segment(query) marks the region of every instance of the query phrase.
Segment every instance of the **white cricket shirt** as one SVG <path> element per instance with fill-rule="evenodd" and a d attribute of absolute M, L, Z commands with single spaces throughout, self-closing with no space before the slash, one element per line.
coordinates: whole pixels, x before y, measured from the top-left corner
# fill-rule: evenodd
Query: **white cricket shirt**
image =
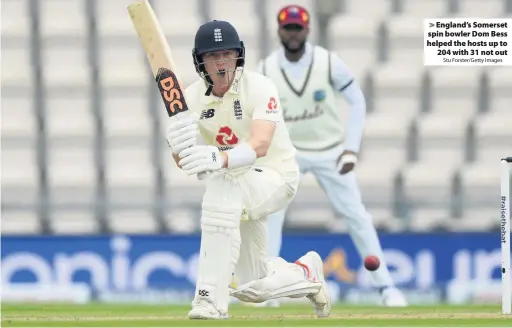
<path fill-rule="evenodd" d="M 257 159 L 254 165 L 265 165 L 273 168 L 282 173 L 289 170 L 296 170 L 295 156 L 296 150 L 292 144 L 282 116 L 282 112 L 277 90 L 273 82 L 261 74 L 244 70 L 242 74 L 237 77 L 228 91 L 223 97 L 217 97 L 213 95 L 205 96 L 207 88 L 202 78 L 190 86 L 185 90 L 185 95 L 189 109 L 200 117 L 198 124 L 200 133 L 206 144 L 216 146 L 222 151 L 228 150 L 245 141 L 249 140 L 252 120 L 267 120 L 276 122 L 276 128 L 272 142 L 265 156 Z M 246 171 L 248 167 L 228 171 L 233 172 Z"/>

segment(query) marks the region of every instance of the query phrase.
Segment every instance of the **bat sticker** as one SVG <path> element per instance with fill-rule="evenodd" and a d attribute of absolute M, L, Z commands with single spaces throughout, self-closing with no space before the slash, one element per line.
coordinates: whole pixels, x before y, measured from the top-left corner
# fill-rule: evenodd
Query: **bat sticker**
<path fill-rule="evenodd" d="M 187 111 L 188 109 L 184 96 L 177 79 L 176 75 L 171 70 L 164 68 L 160 68 L 156 77 L 156 81 L 161 95 L 165 105 L 169 117 L 176 115 L 181 112 Z"/>

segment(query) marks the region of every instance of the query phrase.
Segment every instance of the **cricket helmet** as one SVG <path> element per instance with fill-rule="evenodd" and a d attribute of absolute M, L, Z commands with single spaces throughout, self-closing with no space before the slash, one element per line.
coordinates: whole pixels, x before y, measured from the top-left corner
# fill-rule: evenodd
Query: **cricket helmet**
<path fill-rule="evenodd" d="M 245 48 L 243 43 L 240 39 L 238 33 L 232 24 L 226 21 L 214 20 L 200 26 L 195 36 L 195 44 L 192 53 L 194 64 L 197 72 L 206 74 L 202 59 L 202 55 L 206 53 L 224 50 L 237 50 L 238 52 L 236 67 L 243 67 L 245 63 Z"/>

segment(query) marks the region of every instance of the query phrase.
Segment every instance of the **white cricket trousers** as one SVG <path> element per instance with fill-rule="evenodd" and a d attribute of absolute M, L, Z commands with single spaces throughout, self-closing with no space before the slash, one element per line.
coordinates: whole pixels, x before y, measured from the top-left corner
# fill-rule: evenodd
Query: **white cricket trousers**
<path fill-rule="evenodd" d="M 269 257 L 268 250 L 267 227 L 267 218 L 269 214 L 279 211 L 287 207 L 297 192 L 299 181 L 299 172 L 298 165 L 282 174 L 272 168 L 265 166 L 254 166 L 248 171 L 236 178 L 243 196 L 245 217 L 248 218 L 241 221 L 240 228 L 240 234 L 241 240 L 239 260 L 235 268 L 235 279 L 238 284 L 242 284 L 267 276 L 267 264 Z"/>
<path fill-rule="evenodd" d="M 336 167 L 338 158 L 342 151 L 342 147 L 323 152 L 306 153 L 302 152 L 297 154 L 296 159 L 300 169 L 301 175 L 311 173 L 315 176 L 320 186 L 326 194 L 335 210 L 345 218 L 350 236 L 362 258 L 370 254 L 378 256 L 381 260 L 381 267 L 371 274 L 374 285 L 378 287 L 385 287 L 394 285 L 385 261 L 380 243 L 370 215 L 365 209 L 354 171 L 344 175 L 339 174 Z M 269 216 L 268 220 L 269 238 L 269 256 L 274 257 L 279 256 L 282 239 L 282 230 L 287 207 Z"/>

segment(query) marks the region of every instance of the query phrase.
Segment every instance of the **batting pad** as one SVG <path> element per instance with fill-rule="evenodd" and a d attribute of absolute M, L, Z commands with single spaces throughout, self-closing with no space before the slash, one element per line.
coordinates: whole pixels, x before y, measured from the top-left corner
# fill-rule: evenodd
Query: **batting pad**
<path fill-rule="evenodd" d="M 307 280 L 302 269 L 295 264 L 289 263 L 281 258 L 273 258 L 268 263 L 268 274 L 266 277 L 249 282 L 240 286 L 236 289 L 232 291 L 230 295 L 235 297 L 244 302 L 255 303 L 260 303 L 272 299 L 284 297 L 297 298 L 304 297 L 308 295 L 318 293 L 322 285 L 320 282 L 314 282 Z"/>
<path fill-rule="evenodd" d="M 205 299 L 213 304 L 220 313 L 227 313 L 229 297 L 229 286 L 234 268 L 238 260 L 240 252 L 240 219 L 242 212 L 242 197 L 235 181 L 229 176 L 224 173 L 214 173 L 209 176 L 206 182 L 206 191 L 203 198 L 201 224 L 202 233 L 198 277 L 195 302 Z"/>

